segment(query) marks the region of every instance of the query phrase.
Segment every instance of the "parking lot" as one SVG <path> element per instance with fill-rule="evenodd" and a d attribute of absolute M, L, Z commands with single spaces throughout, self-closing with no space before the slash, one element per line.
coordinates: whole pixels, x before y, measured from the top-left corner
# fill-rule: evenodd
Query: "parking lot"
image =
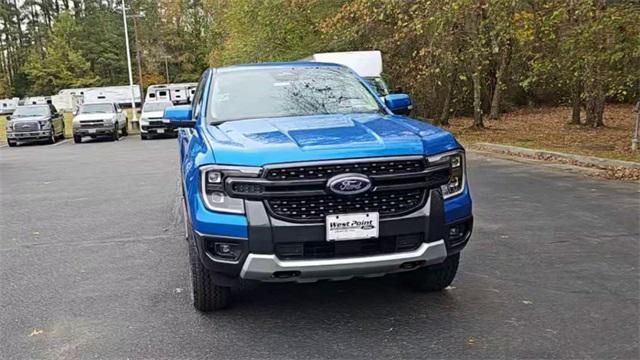
<path fill-rule="evenodd" d="M 195 311 L 190 302 L 187 250 L 181 222 L 176 139 L 144 141 L 131 135 L 117 142 L 97 141 L 79 144 L 68 142 L 0 149 L 0 309 L 0 358 L 364 358 L 636 358 L 639 350 L 639 189 L 637 184 L 608 181 L 537 163 L 494 158 L 479 154 L 469 154 L 469 177 L 474 200 L 475 232 L 462 256 L 461 269 L 452 287 L 442 293 L 413 293 L 391 278 L 298 285 L 256 285 L 238 291 L 233 308 L 206 316 Z"/>

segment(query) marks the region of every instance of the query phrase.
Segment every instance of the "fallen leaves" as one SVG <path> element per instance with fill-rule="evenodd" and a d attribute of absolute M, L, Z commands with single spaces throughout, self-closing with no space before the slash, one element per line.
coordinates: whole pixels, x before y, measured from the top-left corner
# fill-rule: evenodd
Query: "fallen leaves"
<path fill-rule="evenodd" d="M 631 147 L 631 141 L 635 115 L 631 104 L 608 104 L 605 110 L 605 127 L 595 129 L 586 125 L 568 125 L 572 110 L 567 107 L 555 107 L 525 108 L 514 112 L 501 114 L 500 120 L 485 120 L 486 129 L 480 129 L 470 128 L 474 119 L 467 117 L 458 117 L 451 120 L 451 125 L 448 129 L 454 133 L 458 139 L 465 143 L 472 144 L 478 142 L 486 142 L 542 149 L 630 161 L 640 161 L 640 151 L 632 152 Z M 640 175 L 628 169 L 613 169 L 610 177 L 619 178 L 632 178 Z"/>
<path fill-rule="evenodd" d="M 35 327 L 29 335 L 29 337 L 31 337 L 39 335 L 44 333 L 45 332 L 41 329 L 35 329 Z"/>

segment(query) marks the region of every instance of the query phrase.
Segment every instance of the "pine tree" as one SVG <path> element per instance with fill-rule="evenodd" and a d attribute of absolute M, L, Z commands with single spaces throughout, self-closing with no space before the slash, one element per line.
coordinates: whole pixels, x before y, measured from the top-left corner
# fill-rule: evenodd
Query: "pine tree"
<path fill-rule="evenodd" d="M 62 88 L 90 86 L 98 83 L 98 78 L 91 72 L 89 62 L 72 45 L 73 39 L 72 35 L 76 26 L 73 18 L 68 12 L 63 12 L 56 18 L 51 32 L 47 39 L 42 57 L 38 51 L 31 51 L 23 69 L 32 82 L 31 91 L 32 95 L 46 95 L 55 93 Z"/>

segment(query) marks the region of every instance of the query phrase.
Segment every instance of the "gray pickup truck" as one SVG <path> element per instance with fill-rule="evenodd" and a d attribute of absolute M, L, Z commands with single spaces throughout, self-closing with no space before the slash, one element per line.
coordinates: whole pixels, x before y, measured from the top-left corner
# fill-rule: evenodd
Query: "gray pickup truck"
<path fill-rule="evenodd" d="M 51 144 L 55 143 L 59 139 L 64 138 L 64 123 L 62 114 L 57 111 L 53 105 L 36 105 L 18 106 L 11 116 L 7 117 L 6 128 L 8 146 L 12 147 L 17 146 L 19 142 L 26 142 L 45 141 Z"/>

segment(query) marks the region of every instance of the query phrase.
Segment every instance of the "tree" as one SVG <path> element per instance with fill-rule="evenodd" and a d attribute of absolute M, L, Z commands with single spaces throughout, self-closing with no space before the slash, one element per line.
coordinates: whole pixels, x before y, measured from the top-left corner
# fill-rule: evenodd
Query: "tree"
<path fill-rule="evenodd" d="M 78 87 L 94 85 L 100 80 L 92 74 L 89 62 L 76 50 L 70 45 L 75 28 L 75 22 L 72 16 L 66 12 L 62 12 L 54 21 L 52 31 L 46 42 L 42 58 L 38 51 L 32 51 L 24 66 L 25 73 L 30 77 L 32 84 L 30 91 L 32 95 L 43 95 L 52 94 L 63 87 Z"/>
<path fill-rule="evenodd" d="M 222 26 L 226 33 L 222 50 L 222 56 L 218 58 L 219 64 L 240 63 L 266 61 L 299 60 L 324 47 L 322 35 L 318 28 L 318 23 L 337 10 L 345 2 L 337 0 L 273 0 L 256 2 L 249 0 L 228 1 L 224 14 Z"/>
<path fill-rule="evenodd" d="M 581 106 L 585 108 L 587 124 L 596 127 L 604 125 L 604 104 L 607 98 L 630 102 L 639 95 L 633 84 L 640 78 L 640 55 L 637 50 L 640 46 L 640 5 L 623 1 L 589 0 L 572 0 L 568 3 L 560 0 L 546 0 L 529 9 L 530 15 L 524 16 L 519 28 L 527 28 L 532 30 L 517 32 L 524 49 L 529 49 L 524 55 L 527 59 L 529 70 L 522 83 L 526 89 L 545 88 L 560 99 L 567 99 L 572 106 L 571 123 L 580 124 Z"/>
<path fill-rule="evenodd" d="M 505 80 L 511 60 L 514 43 L 514 31 L 515 27 L 514 20 L 515 14 L 517 10 L 518 1 L 514 0 L 494 0 L 488 8 L 489 35 L 491 50 L 494 65 L 493 90 L 491 98 L 491 102 L 489 118 L 494 120 L 498 119 L 501 110 L 502 98 L 502 93 L 505 87 Z"/>

